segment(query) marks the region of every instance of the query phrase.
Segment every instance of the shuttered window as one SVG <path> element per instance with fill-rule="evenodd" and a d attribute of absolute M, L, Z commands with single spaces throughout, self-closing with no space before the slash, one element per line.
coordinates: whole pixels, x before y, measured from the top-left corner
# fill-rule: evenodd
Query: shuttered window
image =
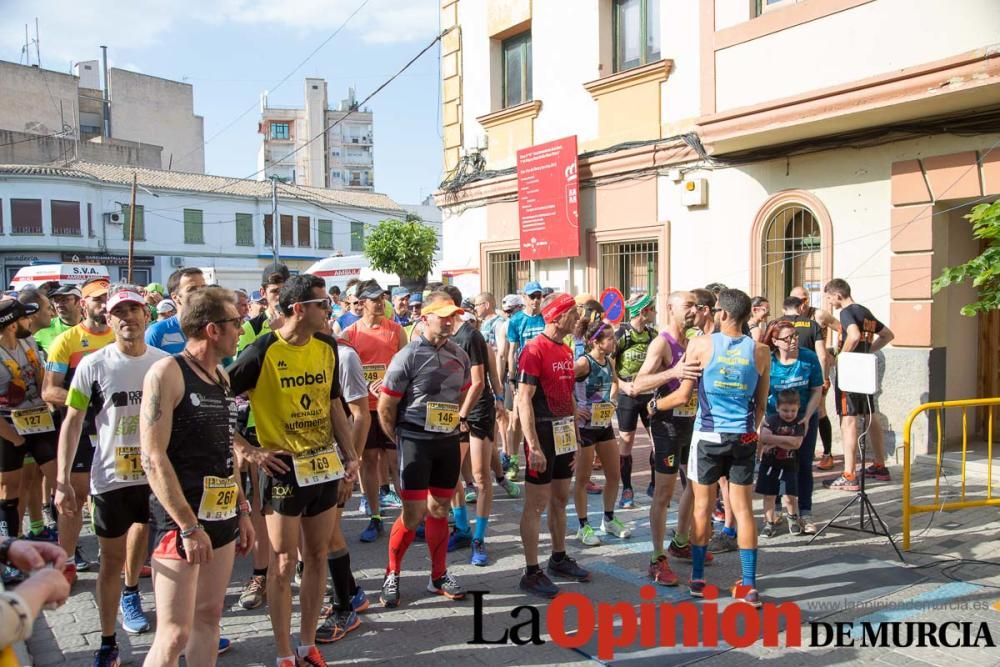
<path fill-rule="evenodd" d="M 41 199 L 11 199 L 12 234 L 34 234 L 39 235 L 43 234 Z"/>
<path fill-rule="evenodd" d="M 333 249 L 333 242 L 332 221 L 320 219 L 318 222 L 318 228 L 317 247 L 320 249 Z"/>
<path fill-rule="evenodd" d="M 71 201 L 50 200 L 50 205 L 52 228 L 52 235 L 77 236 L 81 236 L 81 230 L 80 203 Z"/>
<path fill-rule="evenodd" d="M 310 222 L 310 218 L 307 216 L 299 216 L 297 220 L 297 238 L 299 247 L 311 247 Z"/>
<path fill-rule="evenodd" d="M 144 207 L 141 205 L 136 205 L 135 218 L 136 227 L 134 239 L 137 241 L 141 241 L 145 240 L 144 218 Z M 122 213 L 124 221 L 123 230 L 123 239 L 128 241 L 129 237 L 130 213 L 130 207 L 127 205 L 122 205 Z"/>
<path fill-rule="evenodd" d="M 184 209 L 184 242 L 187 244 L 204 244 L 203 211 L 194 209 Z"/>
<path fill-rule="evenodd" d="M 235 223 L 236 225 L 236 246 L 253 246 L 253 231 L 252 214 L 236 213 Z"/>

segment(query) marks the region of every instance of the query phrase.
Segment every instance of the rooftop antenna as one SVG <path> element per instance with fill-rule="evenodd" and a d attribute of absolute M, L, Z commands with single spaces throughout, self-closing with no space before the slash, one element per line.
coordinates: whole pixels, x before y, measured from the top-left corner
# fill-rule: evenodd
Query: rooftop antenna
<path fill-rule="evenodd" d="M 37 63 L 40 68 L 41 65 L 40 57 L 39 34 L 39 21 L 37 17 L 35 17 L 36 36 L 35 40 L 36 56 Z"/>

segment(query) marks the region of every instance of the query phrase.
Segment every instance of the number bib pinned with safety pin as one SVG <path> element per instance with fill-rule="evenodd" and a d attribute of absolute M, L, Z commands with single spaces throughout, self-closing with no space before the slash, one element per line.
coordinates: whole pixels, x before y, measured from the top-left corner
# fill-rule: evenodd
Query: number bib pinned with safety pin
<path fill-rule="evenodd" d="M 115 449 L 115 478 L 119 481 L 124 481 L 129 482 L 134 481 L 145 480 L 146 476 L 145 472 L 141 465 L 140 456 L 140 446 L 117 446 Z"/>
<path fill-rule="evenodd" d="M 425 430 L 429 432 L 446 433 L 451 433 L 459 426 L 459 407 L 457 403 L 434 402 L 428 402 L 426 405 Z"/>
<path fill-rule="evenodd" d="M 610 426 L 612 417 L 614 413 L 614 405 L 609 402 L 594 403 L 591 407 L 591 418 L 589 426 L 593 428 L 604 428 Z"/>
<path fill-rule="evenodd" d="M 555 448 L 555 455 L 559 455 L 571 453 L 577 451 L 576 430 L 573 417 L 563 418 L 552 423 Z"/>
<path fill-rule="evenodd" d="M 43 405 L 35 408 L 17 410 L 13 410 L 11 413 L 13 424 L 18 434 L 24 436 L 32 434 L 51 432 L 55 430 L 53 417 L 47 406 Z"/>
<path fill-rule="evenodd" d="M 343 465 L 335 447 L 327 447 L 314 449 L 295 455 L 293 460 L 296 480 L 300 487 L 310 486 L 330 481 L 341 479 L 345 473 Z"/>
<path fill-rule="evenodd" d="M 238 487 L 233 477 L 224 478 L 206 475 L 203 479 L 203 490 L 202 497 L 198 512 L 198 518 L 202 521 L 219 521 L 235 518 L 237 511 Z"/>
<path fill-rule="evenodd" d="M 695 417 L 697 413 L 698 401 L 697 393 L 693 392 L 688 402 L 684 405 L 673 409 L 673 415 L 677 417 Z"/>

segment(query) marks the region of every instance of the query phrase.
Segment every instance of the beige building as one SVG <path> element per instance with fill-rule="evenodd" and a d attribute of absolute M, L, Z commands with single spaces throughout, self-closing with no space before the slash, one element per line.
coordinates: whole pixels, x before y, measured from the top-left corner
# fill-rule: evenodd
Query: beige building
<path fill-rule="evenodd" d="M 336 108 L 329 108 L 326 81 L 318 78 L 306 78 L 304 85 L 305 106 L 301 108 L 271 107 L 266 93 L 262 98 L 259 132 L 263 138 L 258 157 L 262 180 L 275 176 L 285 181 L 307 186 L 347 190 L 374 191 L 374 164 L 373 115 L 369 109 L 359 109 L 353 87 Z"/>
<path fill-rule="evenodd" d="M 115 68 L 109 70 L 109 103 L 105 105 L 97 61 L 85 61 L 75 65 L 76 75 L 0 61 L 0 160 L 9 163 L 36 164 L 80 159 L 204 174 L 204 120 L 193 112 L 193 89 L 191 85 Z"/>
<path fill-rule="evenodd" d="M 849 280 L 857 297 L 897 334 L 888 350 L 879 407 L 897 445 L 906 413 L 924 401 L 1000 395 L 1000 317 L 965 318 L 958 309 L 973 297 L 969 288 L 954 288 L 932 296 L 931 280 L 945 266 L 963 262 L 979 252 L 963 216 L 977 203 L 1000 197 L 1000 5 L 992 0 L 965 0 L 960 8 L 930 0 L 690 0 L 595 0 L 535 2 L 528 0 L 442 0 L 442 73 L 445 179 L 436 198 L 443 211 L 444 272 L 466 291 L 514 292 L 530 278 L 552 287 L 599 294 L 605 287 L 654 292 L 661 309 L 668 292 L 719 282 L 770 298 L 773 313 L 793 285 L 805 285 L 818 305 L 824 283 L 835 276 Z M 572 135 L 578 140 L 580 253 L 578 257 L 531 262 L 521 260 L 516 151 Z"/>

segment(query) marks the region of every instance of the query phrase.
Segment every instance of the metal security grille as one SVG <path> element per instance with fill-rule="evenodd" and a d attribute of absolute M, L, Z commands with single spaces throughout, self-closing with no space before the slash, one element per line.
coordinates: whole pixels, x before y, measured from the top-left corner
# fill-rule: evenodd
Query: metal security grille
<path fill-rule="evenodd" d="M 498 301 L 505 295 L 518 292 L 530 280 L 530 262 L 526 260 L 520 260 L 520 251 L 508 251 L 506 252 L 494 252 L 488 253 L 489 280 L 488 285 L 489 291 L 495 295 Z"/>
<path fill-rule="evenodd" d="M 653 240 L 607 243 L 599 244 L 600 261 L 599 286 L 598 292 L 609 287 L 614 287 L 620 290 L 626 299 L 635 294 L 642 293 L 655 293 L 658 277 L 658 242 Z"/>
<path fill-rule="evenodd" d="M 811 293 L 818 293 L 822 288 L 821 243 L 820 228 L 812 212 L 798 205 L 792 205 L 779 210 L 772 215 L 765 229 L 762 247 L 763 294 L 775 310 L 775 304 L 781 304 L 793 287 L 801 285 Z"/>

